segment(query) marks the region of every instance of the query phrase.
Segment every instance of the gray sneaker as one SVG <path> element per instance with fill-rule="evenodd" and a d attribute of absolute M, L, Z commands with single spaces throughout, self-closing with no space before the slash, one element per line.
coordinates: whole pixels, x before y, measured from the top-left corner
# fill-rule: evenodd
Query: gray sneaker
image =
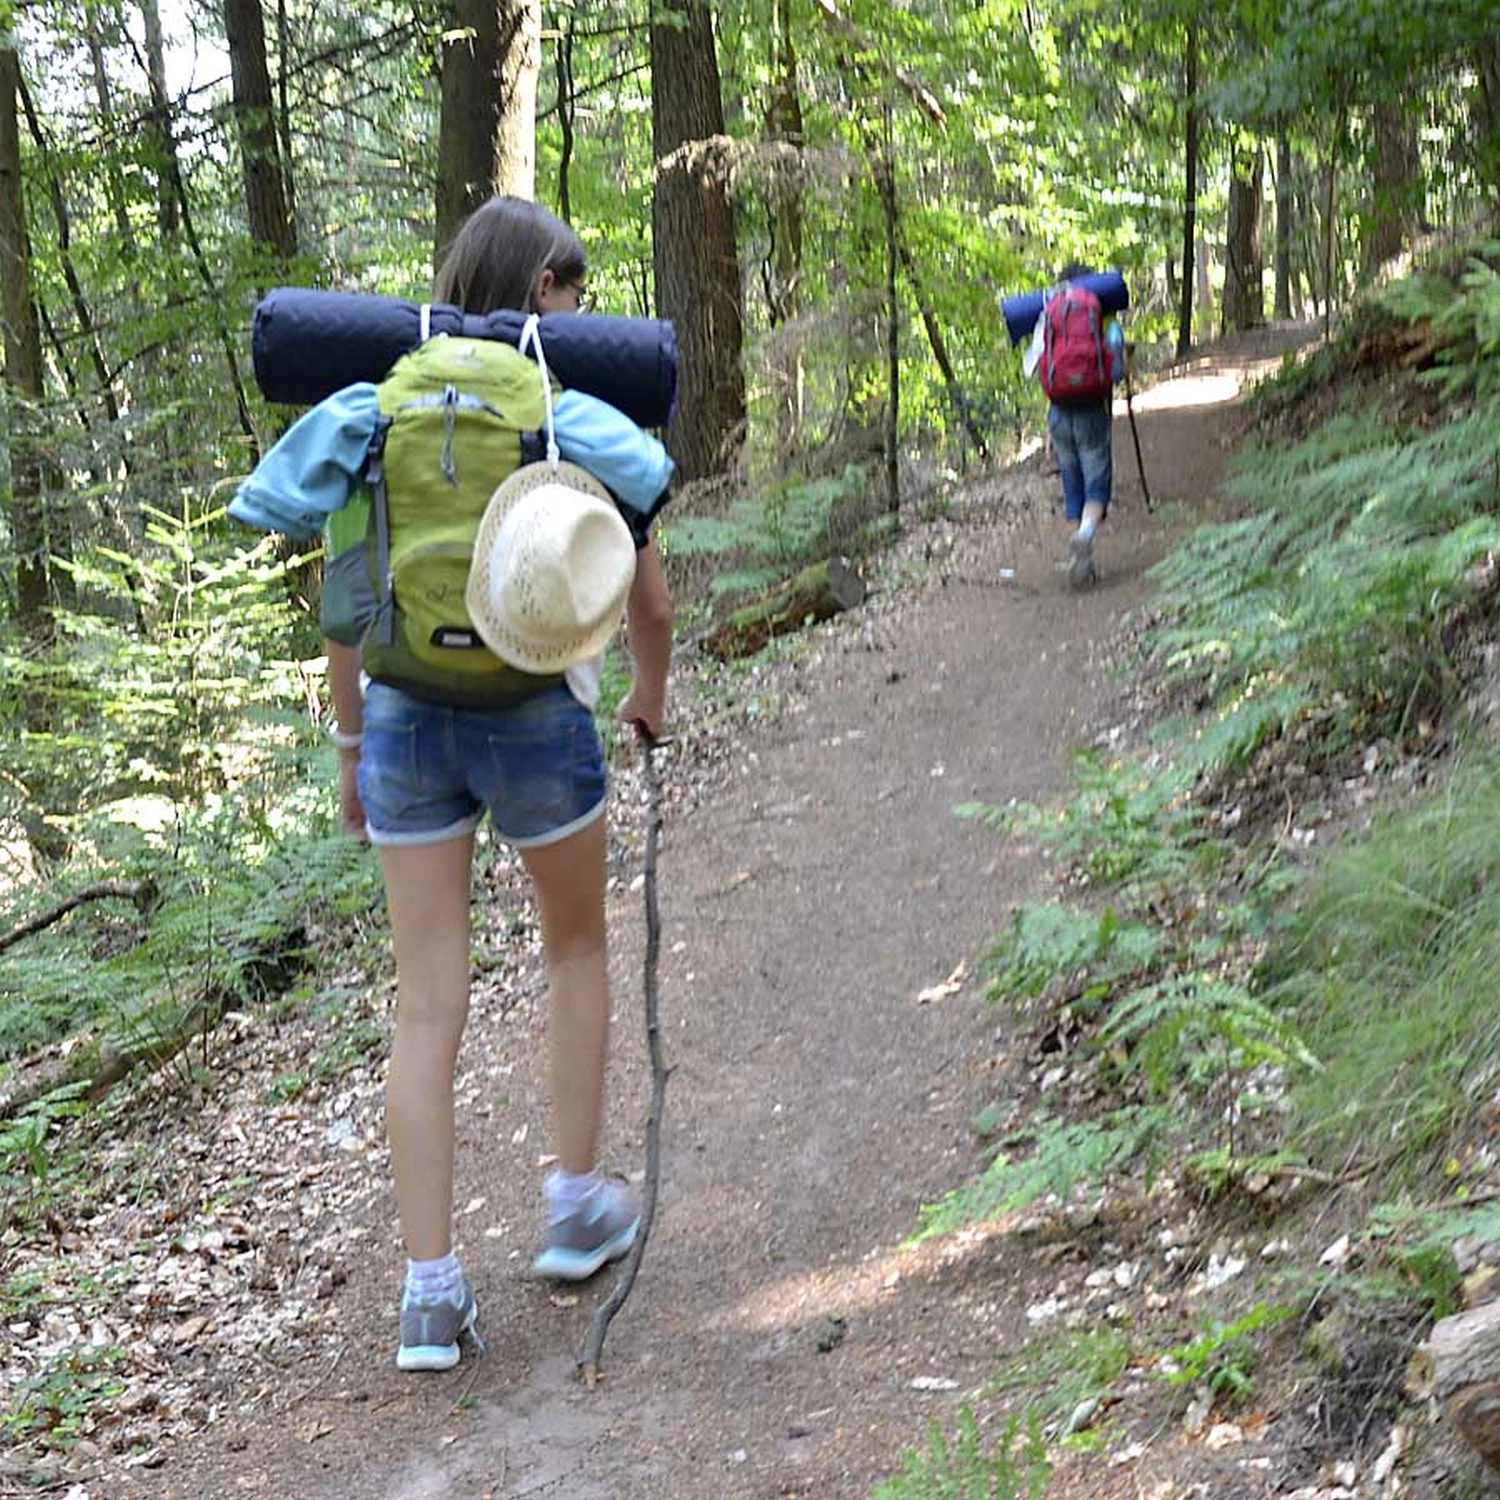
<path fill-rule="evenodd" d="M 430 1301 L 414 1301 L 403 1288 L 400 1306 L 400 1344 L 397 1355 L 398 1368 L 404 1371 L 440 1371 L 452 1368 L 460 1359 L 459 1338 L 467 1333 L 479 1354 L 484 1353 L 484 1344 L 477 1331 L 477 1307 L 470 1282 L 465 1278 L 462 1284 L 462 1301 L 456 1306 L 447 1298 Z"/>
<path fill-rule="evenodd" d="M 569 1215 L 549 1220 L 543 1248 L 533 1264 L 538 1275 L 569 1281 L 584 1281 L 593 1275 L 606 1263 L 624 1256 L 631 1248 L 639 1229 L 640 1213 L 635 1194 L 627 1184 L 616 1180 L 605 1180 Z"/>
<path fill-rule="evenodd" d="M 1070 549 L 1069 580 L 1073 587 L 1081 588 L 1095 582 L 1095 572 L 1092 551 L 1092 537 L 1075 532 L 1069 540 Z"/>

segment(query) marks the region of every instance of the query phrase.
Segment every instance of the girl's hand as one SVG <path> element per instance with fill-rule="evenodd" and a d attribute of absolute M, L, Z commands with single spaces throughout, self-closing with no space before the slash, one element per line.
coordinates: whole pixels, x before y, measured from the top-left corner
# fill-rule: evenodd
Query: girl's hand
<path fill-rule="evenodd" d="M 365 814 L 359 794 L 357 776 L 359 761 L 359 748 L 339 750 L 338 755 L 339 795 L 342 831 L 361 843 L 369 843 Z"/>
<path fill-rule="evenodd" d="M 634 686 L 620 704 L 617 715 L 620 722 L 641 727 L 653 741 L 662 738 L 665 721 L 665 705 L 659 698 L 654 700 Z"/>

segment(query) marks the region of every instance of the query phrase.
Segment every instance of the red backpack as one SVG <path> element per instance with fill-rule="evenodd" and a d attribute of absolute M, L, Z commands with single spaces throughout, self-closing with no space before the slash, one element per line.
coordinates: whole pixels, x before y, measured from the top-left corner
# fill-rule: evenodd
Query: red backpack
<path fill-rule="evenodd" d="M 1041 386 L 1051 402 L 1066 406 L 1094 403 L 1111 392 L 1110 361 L 1104 341 L 1104 313 L 1099 297 L 1082 285 L 1067 284 L 1048 301 L 1044 315 L 1043 351 L 1039 371 Z"/>

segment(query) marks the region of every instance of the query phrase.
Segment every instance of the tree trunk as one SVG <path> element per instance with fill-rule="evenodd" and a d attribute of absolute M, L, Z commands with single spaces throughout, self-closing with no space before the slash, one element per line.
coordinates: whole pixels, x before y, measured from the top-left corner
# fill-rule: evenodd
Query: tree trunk
<path fill-rule="evenodd" d="M 224 0 L 223 16 L 230 57 L 234 116 L 242 158 L 242 172 L 249 232 L 254 245 L 273 254 L 281 269 L 287 267 L 296 254 L 296 235 L 290 212 L 276 129 L 272 90 L 266 55 L 264 26 L 260 0 Z"/>
<path fill-rule="evenodd" d="M 163 37 L 157 0 L 139 0 L 145 36 L 148 84 L 152 107 L 152 161 L 157 181 L 157 212 L 158 228 L 163 242 L 170 244 L 176 237 L 179 230 L 177 181 L 178 173 L 170 102 L 167 91 Z"/>
<path fill-rule="evenodd" d="M 496 192 L 531 198 L 535 192 L 535 104 L 540 62 L 540 0 L 452 0 L 442 56 L 435 259 L 439 262 L 461 223 Z"/>
<path fill-rule="evenodd" d="M 574 14 L 570 9 L 563 19 L 555 50 L 555 64 L 560 143 L 557 184 L 557 198 L 561 219 L 571 223 L 570 179 L 575 137 L 574 125 L 575 113 L 573 56 L 575 21 Z"/>
<path fill-rule="evenodd" d="M 1191 349 L 1194 287 L 1194 248 L 1196 236 L 1196 200 L 1199 145 L 1198 70 L 1199 24 L 1195 14 L 1188 22 L 1184 60 L 1185 123 L 1182 281 L 1176 351 L 1177 358 L 1183 359 Z"/>
<path fill-rule="evenodd" d="M 1346 116 L 1344 108 L 1340 106 L 1330 144 L 1326 169 L 1325 196 L 1323 214 L 1323 289 L 1324 295 L 1323 318 L 1325 339 L 1330 335 L 1334 292 L 1334 271 L 1336 236 L 1335 224 L 1338 144 L 1343 139 Z"/>
<path fill-rule="evenodd" d="M 1375 156 L 1371 184 L 1371 198 L 1361 222 L 1361 280 L 1370 281 L 1384 264 L 1400 254 L 1405 234 L 1413 222 L 1413 193 L 1418 171 L 1417 149 L 1409 121 L 1400 99 L 1388 97 L 1377 100 L 1371 109 Z"/>
<path fill-rule="evenodd" d="M 24 636 L 34 646 L 45 647 L 52 638 L 51 599 L 43 461 L 39 443 L 40 405 L 44 387 L 39 325 L 31 287 L 31 254 L 25 214 L 18 109 L 20 78 L 18 55 L 12 47 L 0 47 L 0 265 L 3 269 L 4 344 L 10 454 L 9 520 L 16 563 L 15 619 Z"/>
<path fill-rule="evenodd" d="M 1249 145 L 1237 146 L 1233 154 L 1232 172 L 1228 208 L 1227 245 L 1222 320 L 1224 330 L 1244 331 L 1264 324 L 1262 226 L 1264 154 L 1258 141 Z"/>
<path fill-rule="evenodd" d="M 899 517 L 900 505 L 899 465 L 900 368 L 900 313 L 897 278 L 899 230 L 891 110 L 888 101 L 884 108 L 882 141 L 874 162 L 876 181 L 881 201 L 885 235 L 885 288 L 887 347 L 887 399 L 883 441 L 887 510 L 893 520 Z"/>
<path fill-rule="evenodd" d="M 710 10 L 703 0 L 659 0 L 651 25 L 652 121 L 657 180 L 653 209 L 654 274 L 658 315 L 674 322 L 679 346 L 679 401 L 667 442 L 684 480 L 692 480 L 723 472 L 741 438 L 746 414 L 745 378 L 742 365 L 743 305 L 719 76 Z"/>
<path fill-rule="evenodd" d="M 1475 67 L 1476 85 L 1471 111 L 1481 173 L 1493 196 L 1500 197 L 1500 37 L 1492 34 L 1476 42 L 1473 54 Z"/>
<path fill-rule="evenodd" d="M 536 150 L 536 106 L 540 68 L 541 26 L 540 0 L 508 0 L 500 6 L 499 80 L 501 89 L 495 138 L 492 177 L 492 191 L 530 199 L 535 196 Z"/>
<path fill-rule="evenodd" d="M 799 314 L 803 245 L 803 149 L 805 137 L 793 33 L 792 0 L 774 0 L 772 23 L 772 87 L 766 122 L 767 139 L 785 148 L 773 166 L 769 194 L 770 251 L 767 259 L 765 290 L 769 322 L 774 329 L 793 324 Z M 804 375 L 801 338 L 794 334 L 777 341 L 773 354 L 779 451 L 793 454 L 801 444 Z"/>
<path fill-rule="evenodd" d="M 134 263 L 136 250 L 133 232 L 130 224 L 124 182 L 117 153 L 110 152 L 104 162 L 105 194 L 113 221 L 121 256 L 127 265 Z M 91 23 L 86 21 L 86 41 L 90 57 L 96 104 L 104 139 L 115 139 L 116 131 L 112 94 L 105 56 L 105 46 L 97 20 Z M 138 287 L 131 288 L 138 299 Z"/>
<path fill-rule="evenodd" d="M 1291 250 L 1293 235 L 1292 221 L 1294 198 L 1292 186 L 1293 158 L 1289 138 L 1284 125 L 1278 130 L 1275 192 L 1274 299 L 1274 318 L 1287 321 L 1291 316 Z"/>

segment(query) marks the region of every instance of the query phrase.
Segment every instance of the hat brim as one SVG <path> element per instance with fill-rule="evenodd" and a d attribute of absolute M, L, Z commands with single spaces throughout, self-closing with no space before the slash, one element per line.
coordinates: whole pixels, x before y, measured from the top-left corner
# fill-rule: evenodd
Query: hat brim
<path fill-rule="evenodd" d="M 496 657 L 522 670 L 542 675 L 557 674 L 604 651 L 620 626 L 618 616 L 602 622 L 599 627 L 545 650 L 507 627 L 492 605 L 492 570 L 499 530 L 517 503 L 532 491 L 545 485 L 561 485 L 608 504 L 632 550 L 628 527 L 615 509 L 613 498 L 606 486 L 581 466 L 564 461 L 554 464 L 544 460 L 523 465 L 498 486 L 488 503 L 477 532 L 466 590 L 466 608 L 476 632 Z"/>

